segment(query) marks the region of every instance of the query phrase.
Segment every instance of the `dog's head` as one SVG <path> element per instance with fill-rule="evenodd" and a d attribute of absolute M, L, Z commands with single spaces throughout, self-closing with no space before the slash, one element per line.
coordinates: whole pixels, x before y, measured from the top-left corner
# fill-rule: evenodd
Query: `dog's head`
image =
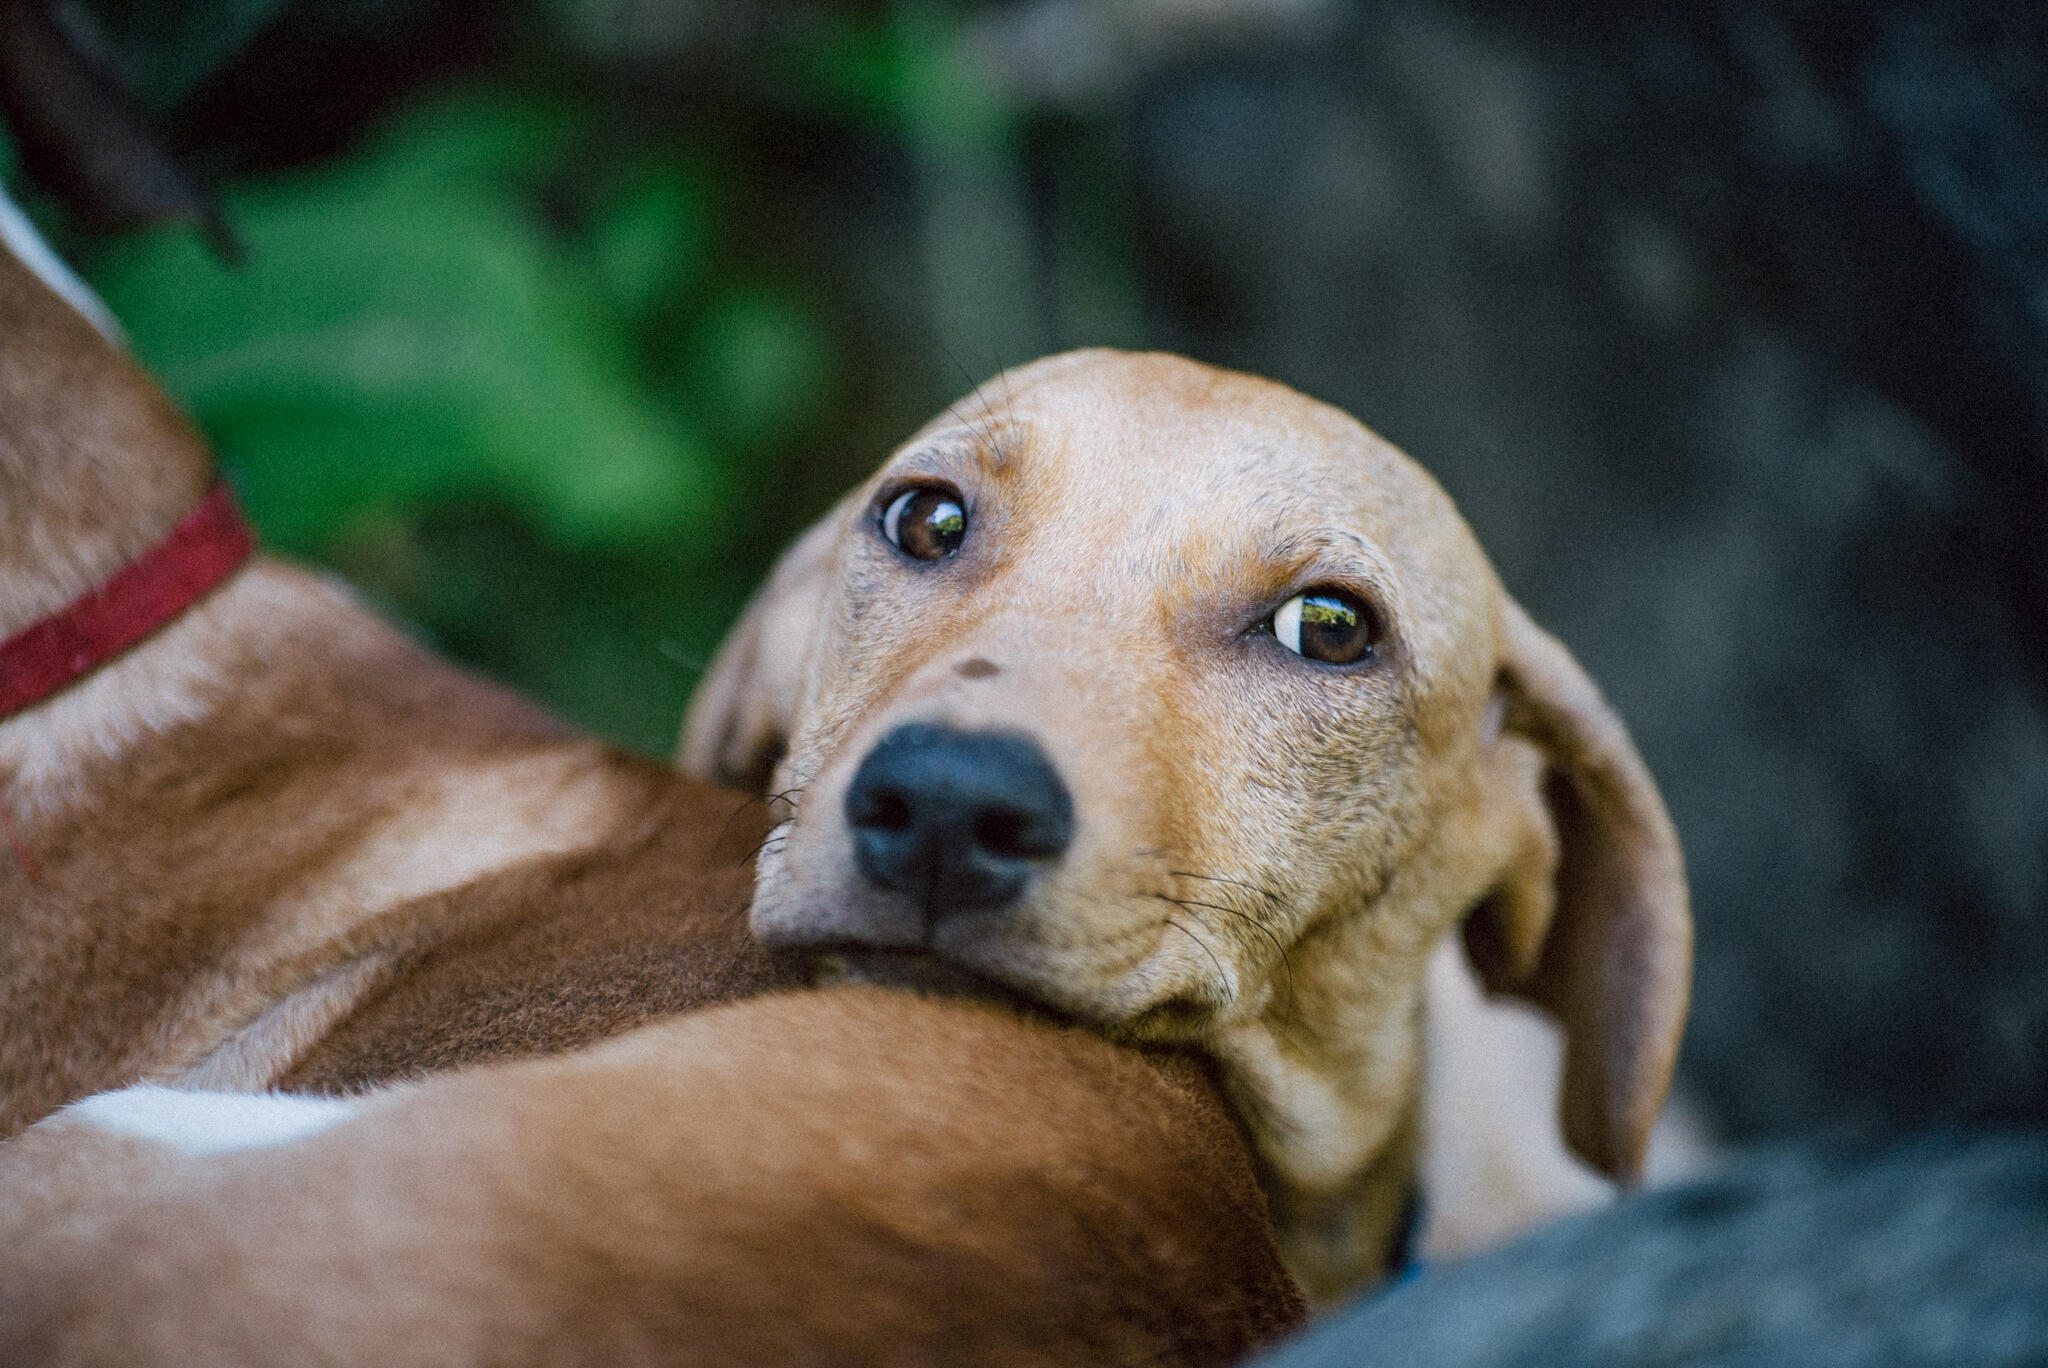
<path fill-rule="evenodd" d="M 1659 798 L 1624 731 L 1578 666 L 1510 601 L 1447 496 L 1416 465 L 1347 416 L 1276 384 L 1166 356 L 1089 352 L 1051 358 L 998 377 L 966 416 L 948 414 L 921 431 L 792 549 L 718 657 L 686 724 L 683 759 L 696 772 L 782 793 L 795 814 L 763 851 L 752 926 L 768 943 L 846 952 L 857 966 L 890 955 L 929 956 L 1086 1019 L 1139 1035 L 1212 1042 L 1259 1021 L 1275 1058 L 1331 1048 L 1331 1034 L 1379 1036 L 1374 1051 L 1407 1067 L 1424 959 L 1456 923 L 1489 985 L 1529 997 L 1559 1016 L 1568 1034 L 1565 1133 L 1582 1155 L 1613 1174 L 1635 1170 L 1668 1081 L 1684 1006 L 1691 937 L 1677 845 Z"/>

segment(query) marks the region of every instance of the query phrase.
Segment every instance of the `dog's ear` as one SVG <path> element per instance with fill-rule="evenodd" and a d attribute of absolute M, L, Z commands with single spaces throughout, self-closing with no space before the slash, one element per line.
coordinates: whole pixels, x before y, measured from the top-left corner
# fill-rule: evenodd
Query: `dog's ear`
<path fill-rule="evenodd" d="M 1500 880 L 1465 922 L 1466 951 L 1490 991 L 1526 997 L 1563 1025 L 1566 1044 L 1560 1119 L 1569 1146 L 1596 1168 L 1624 1182 L 1636 1179 L 1671 1080 L 1690 989 L 1692 929 L 1680 846 L 1660 795 L 1621 722 L 1568 651 L 1509 600 L 1505 605 L 1502 656 L 1485 759 L 1499 798 L 1507 799 L 1510 857 Z"/>
<path fill-rule="evenodd" d="M 775 767 L 783 755 L 807 685 L 815 641 L 820 633 L 843 514 L 842 506 L 813 526 L 787 551 L 725 639 L 688 706 L 676 759 L 688 775 L 760 793 L 765 792 Z"/>

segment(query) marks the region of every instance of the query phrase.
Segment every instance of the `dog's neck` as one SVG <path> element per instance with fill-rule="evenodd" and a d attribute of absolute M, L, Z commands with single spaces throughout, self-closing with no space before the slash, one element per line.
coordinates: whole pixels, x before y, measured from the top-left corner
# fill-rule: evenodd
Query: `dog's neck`
<path fill-rule="evenodd" d="M 0 249 L 0 526 L 0 640 L 62 608 L 100 584 L 158 541 L 197 505 L 213 479 L 212 462 L 203 443 L 158 389 L 123 355 L 11 253 Z"/>
<path fill-rule="evenodd" d="M 214 479 L 211 457 L 200 439 L 147 376 L 11 252 L 0 248 L 0 641 L 67 609 L 155 546 L 199 504 Z M 144 739 L 203 714 L 217 689 L 219 628 L 195 629 L 188 618 L 13 716 L 0 717 L 0 813 L 14 862 L 32 874 L 40 868 L 32 852 L 39 820 L 88 797 L 86 773 L 128 753 Z M 101 773 L 98 783 L 119 782 L 116 775 Z"/>
<path fill-rule="evenodd" d="M 1297 953 L 1294 981 L 1277 984 L 1260 1013 L 1229 1028 L 1213 1045 L 1264 1164 L 1268 1193 L 1290 1266 L 1313 1301 L 1329 1301 L 1381 1276 L 1415 1184 L 1423 1039 L 1423 970 L 1448 918 L 1427 880 L 1398 873 L 1371 907 L 1326 919 L 1310 936 L 1334 942 Z"/>

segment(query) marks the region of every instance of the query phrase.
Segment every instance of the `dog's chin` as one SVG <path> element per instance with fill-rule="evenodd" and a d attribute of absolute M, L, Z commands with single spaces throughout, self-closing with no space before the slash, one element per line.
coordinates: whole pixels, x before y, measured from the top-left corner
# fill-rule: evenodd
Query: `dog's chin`
<path fill-rule="evenodd" d="M 1225 1003 L 1189 980 L 1182 968 L 1151 955 L 1138 966 L 1122 966 L 1106 974 L 1083 950 L 1054 951 L 1010 921 L 993 926 L 976 917 L 949 924 L 932 946 L 921 914 L 886 900 L 861 900 L 844 894 L 821 904 L 793 898 L 757 898 L 749 922 L 755 938 L 779 955 L 791 955 L 810 966 L 817 984 L 860 983 L 921 993 L 999 1002 L 1104 1031 L 1115 1037 L 1165 1043 L 1184 1043 L 1205 1038 Z"/>
<path fill-rule="evenodd" d="M 922 995 L 970 999 L 1001 1004 L 1026 1013 L 1062 1022 L 1087 1025 L 1116 1039 L 1134 1043 L 1181 1046 L 1203 1042 L 1213 1034 L 1216 1008 L 1192 994 L 1178 993 L 1133 1010 L 1105 1010 L 1102 1005 L 1061 1003 L 1030 985 L 1006 982 L 925 950 L 841 945 L 813 952 L 814 981 L 820 984 L 857 983 L 917 992 Z"/>
<path fill-rule="evenodd" d="M 1045 1010 L 1044 1004 L 1004 984 L 925 950 L 846 946 L 837 946 L 815 953 L 815 979 L 819 984 L 858 983 L 917 992 L 929 996 L 961 997 Z"/>

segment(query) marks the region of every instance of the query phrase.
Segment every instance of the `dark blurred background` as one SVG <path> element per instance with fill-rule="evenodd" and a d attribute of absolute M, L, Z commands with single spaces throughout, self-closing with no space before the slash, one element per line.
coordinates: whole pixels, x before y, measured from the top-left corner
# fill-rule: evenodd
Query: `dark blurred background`
<path fill-rule="evenodd" d="M 1354 412 L 1432 468 L 1460 502 L 1515 593 L 1576 650 L 1628 718 L 1669 798 L 1690 854 L 1700 928 L 1698 1002 L 1684 1072 L 1731 1140 L 2048 1121 L 2048 22 L 2044 6 L 1729 1 L 1716 5 L 1148 0 L 813 4 L 728 0 L 70 0 L 51 11 L 223 204 L 246 258 L 227 267 L 187 225 L 105 236 L 0 150 L 0 173 L 123 318 L 135 346 L 207 430 L 272 547 L 333 566 L 423 637 L 627 745 L 662 752 L 717 638 L 782 545 L 934 410 L 1001 366 L 1078 344 L 1164 347 L 1279 378 Z"/>

